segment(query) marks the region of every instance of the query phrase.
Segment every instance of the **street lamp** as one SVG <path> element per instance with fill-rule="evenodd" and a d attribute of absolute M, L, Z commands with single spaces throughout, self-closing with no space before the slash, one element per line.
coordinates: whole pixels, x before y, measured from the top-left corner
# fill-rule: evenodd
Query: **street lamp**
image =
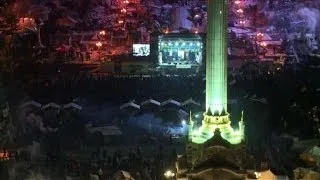
<path fill-rule="evenodd" d="M 166 179 L 172 179 L 175 175 L 175 173 L 174 173 L 170 170 L 169 170 L 165 172 L 164 175 Z"/>
<path fill-rule="evenodd" d="M 244 11 L 241 9 L 239 9 L 235 12 L 242 14 Z"/>
<path fill-rule="evenodd" d="M 100 56 L 101 54 L 100 49 L 102 45 L 102 43 L 101 42 L 97 42 L 96 45 L 98 48 L 99 60 L 100 62 L 101 58 Z"/>
<path fill-rule="evenodd" d="M 121 13 L 126 13 L 127 11 L 124 7 L 122 10 L 121 8 Z"/>
<path fill-rule="evenodd" d="M 107 33 L 103 30 L 98 33 L 103 36 Z"/>
<path fill-rule="evenodd" d="M 266 47 L 267 45 L 267 43 L 265 42 L 261 42 L 261 44 L 259 44 L 263 47 Z"/>
<path fill-rule="evenodd" d="M 239 0 L 236 0 L 234 3 L 238 5 L 241 3 Z"/>
<path fill-rule="evenodd" d="M 264 35 L 264 34 L 259 32 L 258 34 L 257 32 L 257 38 L 261 39 Z"/>

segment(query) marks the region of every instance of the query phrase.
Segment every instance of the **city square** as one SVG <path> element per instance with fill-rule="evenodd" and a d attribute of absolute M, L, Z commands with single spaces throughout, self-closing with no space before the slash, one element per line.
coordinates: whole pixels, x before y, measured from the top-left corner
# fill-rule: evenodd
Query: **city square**
<path fill-rule="evenodd" d="M 78 0 L 25 0 L 0 0 L 0 88 L 1 92 L 0 149 L 0 179 L 43 180 L 76 180 L 135 179 L 139 180 L 170 179 L 218 180 L 237 179 L 294 179 L 315 180 L 320 179 L 320 107 L 320 82 L 317 78 L 320 74 L 320 3 L 316 1 L 263 0 L 185 0 L 181 1 L 155 0 L 150 1 L 138 0 Z"/>

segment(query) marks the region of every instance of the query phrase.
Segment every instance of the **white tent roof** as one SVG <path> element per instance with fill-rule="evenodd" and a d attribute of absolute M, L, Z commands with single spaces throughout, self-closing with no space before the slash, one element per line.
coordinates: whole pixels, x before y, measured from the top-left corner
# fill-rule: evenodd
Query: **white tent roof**
<path fill-rule="evenodd" d="M 33 100 L 26 102 L 20 106 L 23 107 L 30 105 L 35 106 L 39 108 L 41 108 L 42 105 L 39 103 Z"/>
<path fill-rule="evenodd" d="M 190 115 L 185 111 L 181 109 L 178 111 L 181 115 L 186 116 Z"/>
<path fill-rule="evenodd" d="M 139 105 L 135 103 L 133 102 L 135 101 L 131 101 L 129 102 L 124 104 L 120 106 L 120 110 L 122 110 L 126 108 L 131 107 L 138 109 L 140 109 L 140 105 Z"/>
<path fill-rule="evenodd" d="M 192 104 L 200 106 L 200 103 L 199 103 L 195 101 L 191 98 L 189 98 L 189 99 L 181 103 L 181 106 L 186 106 L 184 105 Z"/>
<path fill-rule="evenodd" d="M 169 104 L 173 104 L 179 106 L 181 106 L 181 103 L 177 101 L 172 99 L 169 99 L 161 103 L 161 106 L 164 106 Z"/>
<path fill-rule="evenodd" d="M 116 180 L 123 179 L 123 178 L 127 180 L 134 180 L 134 179 L 129 172 L 121 170 L 117 171 L 114 175 L 114 177 Z"/>
<path fill-rule="evenodd" d="M 63 106 L 64 109 L 70 108 L 74 108 L 80 110 L 82 110 L 82 107 L 79 105 L 72 102 L 64 105 Z"/>
<path fill-rule="evenodd" d="M 234 27 L 229 27 L 228 30 L 229 32 L 233 31 L 234 33 L 239 34 L 252 33 L 252 30 L 248 29 L 249 28 L 245 28 L 239 27 L 240 28 Z"/>
<path fill-rule="evenodd" d="M 161 103 L 157 101 L 152 99 L 147 99 L 149 100 L 143 101 L 144 102 L 140 103 L 140 107 L 141 106 L 149 104 L 153 104 L 159 106 L 161 105 Z"/>
<path fill-rule="evenodd" d="M 51 102 L 45 105 L 43 105 L 41 109 L 45 109 L 50 107 L 60 109 L 61 108 L 58 104 Z"/>

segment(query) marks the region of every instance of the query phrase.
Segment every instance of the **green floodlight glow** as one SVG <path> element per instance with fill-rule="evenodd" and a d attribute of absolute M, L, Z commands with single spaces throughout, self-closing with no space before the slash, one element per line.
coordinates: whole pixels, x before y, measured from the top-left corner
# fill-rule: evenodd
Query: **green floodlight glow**
<path fill-rule="evenodd" d="M 238 144 L 242 142 L 244 138 L 244 130 L 243 117 L 240 122 L 236 131 L 231 127 L 231 123 L 229 115 L 227 111 L 227 2 L 224 0 L 207 0 L 207 14 L 208 21 L 207 25 L 206 46 L 206 107 L 203 120 L 202 125 L 199 129 L 193 131 L 193 125 L 189 124 L 189 140 L 195 143 L 201 144 L 212 138 L 216 129 L 219 128 L 222 137 L 232 144 Z M 196 45 L 195 43 L 190 43 L 190 47 Z M 199 46 L 202 44 L 196 44 Z"/>
<path fill-rule="evenodd" d="M 229 128 L 222 130 L 221 133 L 222 138 L 226 139 L 229 143 L 234 144 L 238 144 L 242 142 L 244 138 L 244 129 L 241 129 L 245 126 L 241 123 L 239 123 L 239 129 L 235 130 L 230 126 L 229 127 Z M 215 130 L 215 128 L 203 129 L 205 128 L 201 127 L 198 129 L 193 131 L 191 135 L 192 141 L 192 142 L 197 144 L 201 144 L 205 142 L 209 139 L 213 137 L 214 134 L 213 133 Z M 217 126 L 216 128 L 218 128 Z"/>

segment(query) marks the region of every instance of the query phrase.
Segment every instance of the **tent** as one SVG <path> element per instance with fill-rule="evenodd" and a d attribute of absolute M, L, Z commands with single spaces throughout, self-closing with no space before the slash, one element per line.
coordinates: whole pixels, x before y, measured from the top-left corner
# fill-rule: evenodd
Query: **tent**
<path fill-rule="evenodd" d="M 181 105 L 181 103 L 177 101 L 172 99 L 169 99 L 161 103 L 162 108 L 163 107 L 172 105 L 175 106 L 180 107 Z"/>
<path fill-rule="evenodd" d="M 120 110 L 123 112 L 128 113 L 126 114 L 132 115 L 139 111 L 140 109 L 140 105 L 137 104 L 133 101 L 135 100 L 131 101 L 120 106 Z"/>
<path fill-rule="evenodd" d="M 161 104 L 161 103 L 157 101 L 150 98 L 150 99 L 147 100 L 140 103 L 140 107 L 145 110 L 148 110 L 153 111 L 159 109 L 159 108 Z"/>
<path fill-rule="evenodd" d="M 21 107 L 32 106 L 36 107 L 41 108 L 42 105 L 39 103 L 33 100 L 26 102 L 25 103 L 21 105 Z"/>
<path fill-rule="evenodd" d="M 82 107 L 79 105 L 72 102 L 64 105 L 63 104 L 63 109 L 67 109 L 72 108 L 79 110 L 82 110 Z"/>
<path fill-rule="evenodd" d="M 259 180 L 276 180 L 276 176 L 270 171 L 270 169 L 262 172 L 258 172 L 257 175 Z"/>
<path fill-rule="evenodd" d="M 134 179 L 129 172 L 121 170 L 120 170 L 116 172 L 113 177 L 114 177 L 115 180 L 134 180 Z"/>
<path fill-rule="evenodd" d="M 51 108 L 60 109 L 61 108 L 58 104 L 51 102 L 47 104 L 42 106 L 41 110 L 48 109 L 46 108 Z"/>

